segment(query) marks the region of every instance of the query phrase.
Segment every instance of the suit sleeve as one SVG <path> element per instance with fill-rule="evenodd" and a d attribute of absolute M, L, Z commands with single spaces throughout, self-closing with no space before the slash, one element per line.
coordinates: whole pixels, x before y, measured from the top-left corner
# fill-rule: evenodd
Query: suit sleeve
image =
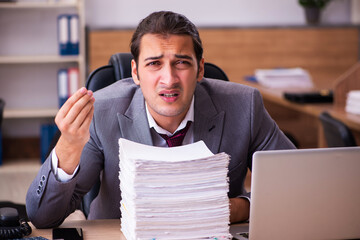
<path fill-rule="evenodd" d="M 257 89 L 253 90 L 251 99 L 250 104 L 250 127 L 249 125 L 250 130 L 249 145 L 247 161 L 248 161 L 247 165 L 250 170 L 252 169 L 252 156 L 256 151 L 271 150 L 291 149 L 295 149 L 295 147 L 292 143 L 279 128 L 278 126 L 265 109 L 261 95 Z M 236 197 L 246 198 L 251 202 L 251 192 L 244 192 Z"/>
<path fill-rule="evenodd" d="M 26 198 L 26 207 L 28 216 L 31 222 L 38 228 L 50 228 L 59 226 L 65 219 L 69 215 L 79 207 L 83 196 L 89 191 L 91 187 L 99 177 L 100 172 L 103 165 L 103 156 L 101 152 L 98 148 L 95 142 L 93 133 L 91 134 L 91 138 L 84 148 L 81 156 L 80 165 L 76 174 L 70 181 L 62 182 L 58 180 L 52 171 L 51 154 L 50 155 L 41 167 L 37 175 L 29 187 Z M 90 129 L 90 133 L 94 132 L 92 122 Z"/>
<path fill-rule="evenodd" d="M 76 207 L 80 201 L 78 197 L 77 201 L 75 195 L 73 198 L 73 194 L 78 176 L 76 174 L 73 179 L 67 182 L 61 182 L 57 180 L 52 170 L 51 163 L 51 154 L 41 167 L 36 177 L 29 187 L 26 198 L 26 206 L 28 217 L 35 227 L 40 228 L 48 228 L 60 225 L 68 215 L 76 209 Z"/>
<path fill-rule="evenodd" d="M 252 156 L 256 151 L 271 150 L 291 149 L 295 149 L 294 144 L 288 139 L 268 113 L 264 106 L 263 101 L 261 95 L 257 89 L 253 93 L 251 105 L 251 116 L 250 125 L 251 132 L 250 141 L 251 141 L 248 160 L 250 169 L 252 168 Z"/>

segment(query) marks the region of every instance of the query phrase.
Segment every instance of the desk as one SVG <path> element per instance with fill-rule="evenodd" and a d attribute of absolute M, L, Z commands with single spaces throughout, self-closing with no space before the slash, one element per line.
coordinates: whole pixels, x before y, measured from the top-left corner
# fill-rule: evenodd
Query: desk
<path fill-rule="evenodd" d="M 277 123 L 282 130 L 291 133 L 299 142 L 299 148 L 310 148 L 325 147 L 327 146 L 325 140 L 324 135 L 319 118 L 320 114 L 325 111 L 329 112 L 332 116 L 346 124 L 350 129 L 354 135 L 357 145 L 360 145 L 360 116 L 358 115 L 346 113 L 344 109 L 338 109 L 333 106 L 334 105 L 329 103 L 307 104 L 300 104 L 289 101 L 284 98 L 283 95 L 285 91 L 284 89 L 272 89 L 266 88 L 258 84 L 245 81 L 238 81 L 240 83 L 257 88 L 262 94 L 265 106 L 271 116 Z"/>
<path fill-rule="evenodd" d="M 59 227 L 78 227 L 82 228 L 84 236 L 84 240 L 95 240 L 104 239 L 109 240 L 114 239 L 119 240 L 125 240 L 125 238 L 121 232 L 120 227 L 120 220 L 116 219 L 110 219 L 108 220 L 76 220 L 66 221 Z M 29 237 L 41 236 L 48 239 L 52 239 L 52 229 L 37 229 L 31 225 L 33 230 L 31 235 Z"/>
<path fill-rule="evenodd" d="M 126 240 L 120 229 L 120 220 L 116 219 L 108 219 L 106 220 L 76 220 L 66 221 L 59 227 L 78 227 L 82 228 L 84 236 L 84 240 L 96 240 L 103 239 L 110 240 L 114 239 L 119 240 Z M 37 229 L 31 225 L 33 230 L 32 234 L 29 237 L 41 236 L 48 239 L 52 239 L 52 229 Z M 241 225 L 248 226 L 248 223 L 241 223 L 236 225 Z"/>

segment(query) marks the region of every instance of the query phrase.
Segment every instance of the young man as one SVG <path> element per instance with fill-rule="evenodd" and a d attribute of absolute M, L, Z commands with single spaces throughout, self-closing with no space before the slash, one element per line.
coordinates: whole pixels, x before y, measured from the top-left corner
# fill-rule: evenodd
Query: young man
<path fill-rule="evenodd" d="M 131 42 L 131 51 L 134 57 L 132 64 L 132 78 L 122 80 L 97 92 L 94 99 L 92 92 L 82 88 L 70 98 L 58 112 L 55 121 L 61 132 L 61 136 L 51 155 L 43 165 L 29 189 L 27 197 L 27 209 L 29 217 L 36 227 L 52 227 L 60 225 L 65 218 L 79 206 L 82 197 L 100 177 L 101 183 L 99 194 L 90 207 L 89 219 L 104 218 L 120 218 L 120 195 L 118 173 L 119 169 L 118 140 L 121 137 L 144 144 L 167 147 L 167 142 L 160 134 L 171 135 L 181 129 L 187 130 L 181 144 L 188 144 L 202 139 L 213 153 L 226 152 L 232 157 L 229 166 L 229 180 L 230 218 L 231 222 L 246 220 L 249 215 L 249 195 L 243 187 L 247 169 L 251 167 L 252 154 L 259 150 L 295 148 L 279 129 L 264 108 L 259 92 L 255 89 L 238 84 L 219 80 L 204 79 L 204 62 L 202 44 L 196 27 L 184 16 L 171 12 L 155 12 L 143 20 L 136 29 Z"/>

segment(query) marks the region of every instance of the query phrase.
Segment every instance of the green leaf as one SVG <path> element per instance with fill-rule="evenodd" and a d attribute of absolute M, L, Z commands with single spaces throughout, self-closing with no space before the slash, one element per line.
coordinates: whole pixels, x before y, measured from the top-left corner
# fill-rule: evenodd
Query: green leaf
<path fill-rule="evenodd" d="M 299 0 L 299 4 L 303 6 L 304 7 L 313 7 L 322 8 L 326 6 L 331 0 Z"/>

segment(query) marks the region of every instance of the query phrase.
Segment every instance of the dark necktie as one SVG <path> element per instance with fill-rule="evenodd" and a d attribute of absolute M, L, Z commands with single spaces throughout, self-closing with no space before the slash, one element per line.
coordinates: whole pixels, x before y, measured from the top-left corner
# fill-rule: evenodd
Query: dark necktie
<path fill-rule="evenodd" d="M 188 121 L 186 127 L 176 132 L 171 136 L 170 137 L 165 134 L 159 134 L 162 138 L 166 140 L 168 146 L 170 147 L 181 146 L 184 138 L 186 134 L 186 133 L 189 128 L 192 122 Z"/>

